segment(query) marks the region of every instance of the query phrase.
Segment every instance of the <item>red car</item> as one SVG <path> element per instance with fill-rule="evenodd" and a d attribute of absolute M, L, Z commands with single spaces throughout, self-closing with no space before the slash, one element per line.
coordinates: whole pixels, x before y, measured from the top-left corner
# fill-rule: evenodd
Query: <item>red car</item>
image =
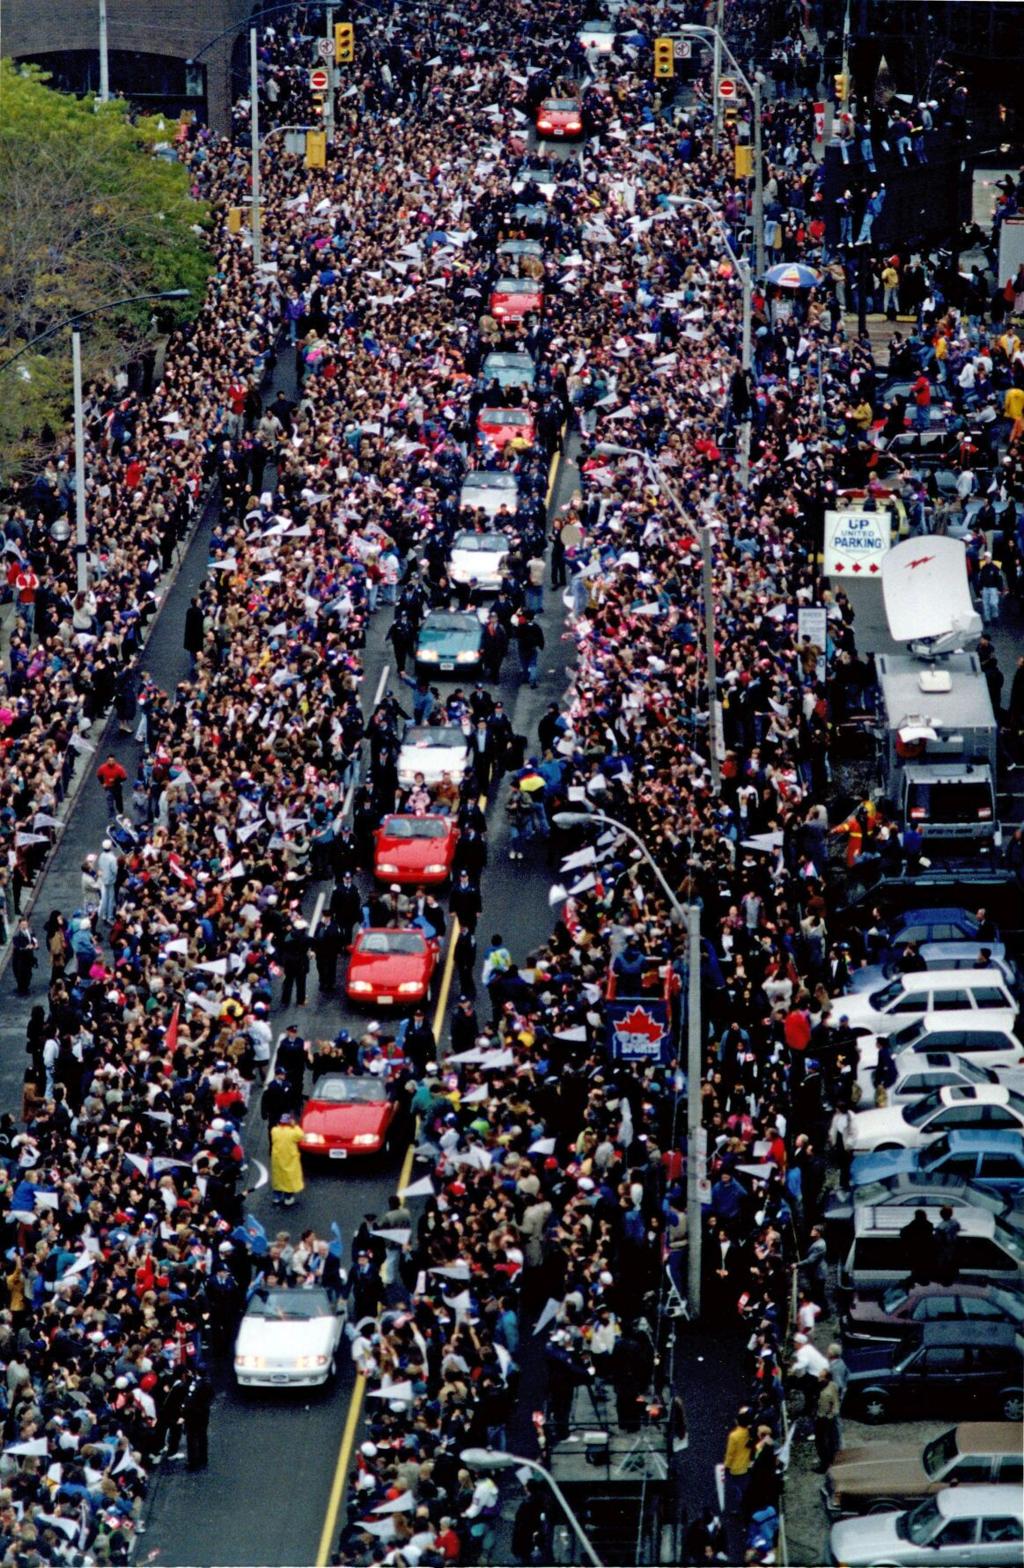
<path fill-rule="evenodd" d="M 478 415 L 477 425 L 480 436 L 500 452 L 511 441 L 516 440 L 528 445 L 533 445 L 536 437 L 534 416 L 530 410 L 521 408 L 498 408 L 483 408 Z"/>
<path fill-rule="evenodd" d="M 355 1003 L 382 1006 L 411 1005 L 427 996 L 438 955 L 438 943 L 415 928 L 371 928 L 359 930 L 352 947 L 345 987 L 349 999 Z"/>
<path fill-rule="evenodd" d="M 390 1133 L 398 1111 L 397 1102 L 391 1098 L 383 1081 L 379 1077 L 330 1074 L 321 1079 L 303 1111 L 300 1124 L 302 1153 L 337 1159 L 372 1155 L 388 1147 Z"/>
<path fill-rule="evenodd" d="M 490 295 L 490 314 L 498 320 L 518 320 L 531 313 L 539 314 L 543 311 L 544 293 L 542 283 L 535 279 L 505 277 L 497 281 Z"/>
<path fill-rule="evenodd" d="M 536 128 L 541 137 L 563 138 L 580 135 L 583 131 L 582 105 L 579 99 L 548 99 L 541 103 L 537 112 Z"/>
<path fill-rule="evenodd" d="M 444 882 L 450 875 L 460 829 L 448 818 L 434 815 L 392 815 L 385 818 L 374 834 L 375 847 L 373 871 L 377 878 L 400 884 L 434 884 Z"/>

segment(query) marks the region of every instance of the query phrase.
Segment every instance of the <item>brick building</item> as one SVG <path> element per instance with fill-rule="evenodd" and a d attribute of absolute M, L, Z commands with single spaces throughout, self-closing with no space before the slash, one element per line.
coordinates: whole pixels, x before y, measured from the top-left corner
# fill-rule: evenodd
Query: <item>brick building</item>
<path fill-rule="evenodd" d="M 247 47 L 245 30 L 230 34 L 208 49 L 203 48 L 220 33 L 245 20 L 254 10 L 254 0 L 165 0 L 155 5 L 138 0 L 107 0 L 110 91 L 131 98 L 143 110 L 174 115 L 188 108 L 219 129 L 227 128 L 232 69 L 246 71 Z M 2 44 L 4 56 L 37 63 L 52 74 L 54 87 L 80 93 L 97 90 L 99 82 L 98 0 L 5 0 Z M 202 50 L 202 61 L 190 66 L 187 62 Z"/>

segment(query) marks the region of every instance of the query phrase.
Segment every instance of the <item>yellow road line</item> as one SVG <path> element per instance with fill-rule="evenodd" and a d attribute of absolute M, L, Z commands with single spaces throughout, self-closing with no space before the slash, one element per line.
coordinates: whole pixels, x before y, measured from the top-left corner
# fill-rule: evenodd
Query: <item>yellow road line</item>
<path fill-rule="evenodd" d="M 341 1442 L 316 1558 L 316 1568 L 325 1568 L 329 1561 L 338 1518 L 352 1456 L 366 1389 L 366 1375 L 357 1372 Z"/>
<path fill-rule="evenodd" d="M 452 918 L 446 955 L 433 1023 L 433 1032 L 440 1056 L 441 1034 L 445 1019 L 454 968 L 455 950 L 460 931 L 460 924 L 457 916 Z"/>
<path fill-rule="evenodd" d="M 548 483 L 545 501 L 546 508 L 550 508 L 552 496 L 554 492 L 558 469 L 561 456 L 561 452 L 556 452 L 552 458 L 549 473 Z"/>

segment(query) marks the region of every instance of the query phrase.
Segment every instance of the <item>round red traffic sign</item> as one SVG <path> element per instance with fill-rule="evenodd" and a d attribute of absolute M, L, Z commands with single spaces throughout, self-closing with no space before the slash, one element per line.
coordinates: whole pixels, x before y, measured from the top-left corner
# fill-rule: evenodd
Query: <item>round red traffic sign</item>
<path fill-rule="evenodd" d="M 323 68 L 315 68 L 310 71 L 310 88 L 314 91 L 326 91 L 329 85 L 329 78 L 328 71 Z"/>
<path fill-rule="evenodd" d="M 734 79 L 726 77 L 721 77 L 719 83 L 718 92 L 721 99 L 732 99 L 736 97 L 736 84 Z"/>

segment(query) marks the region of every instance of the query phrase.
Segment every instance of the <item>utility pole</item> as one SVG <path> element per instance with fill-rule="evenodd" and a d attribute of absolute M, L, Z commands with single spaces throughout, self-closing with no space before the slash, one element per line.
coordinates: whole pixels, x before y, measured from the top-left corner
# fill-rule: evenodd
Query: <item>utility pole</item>
<path fill-rule="evenodd" d="M 693 887 L 687 910 L 688 948 L 687 1121 L 686 1207 L 687 1219 L 688 1302 L 693 1318 L 699 1318 L 701 1310 L 702 1262 L 702 1211 L 700 1187 L 701 1171 L 698 1153 L 702 1123 L 702 1100 L 703 1050 L 701 1004 L 701 909 L 693 900 Z"/>
<path fill-rule="evenodd" d="M 99 24 L 99 100 L 104 103 L 110 100 L 109 81 L 108 35 L 107 20 L 107 0 L 98 0 Z"/>
<path fill-rule="evenodd" d="M 251 141 L 251 230 L 254 272 L 258 273 L 262 263 L 260 167 L 260 143 L 258 89 L 258 33 L 255 27 L 250 29 L 250 119 Z"/>
<path fill-rule="evenodd" d="M 722 48 L 724 33 L 724 0 L 716 0 L 716 16 L 714 32 L 713 73 L 713 153 L 718 154 L 720 144 L 722 119 L 722 102 L 719 91 L 722 72 Z"/>
<path fill-rule="evenodd" d="M 754 183 L 753 218 L 755 233 L 755 264 L 758 278 L 763 280 L 765 269 L 762 141 L 761 82 L 755 70 L 752 82 Z"/>
<path fill-rule="evenodd" d="M 716 630 L 712 572 L 712 526 L 706 522 L 700 529 L 706 665 L 706 675 L 708 686 L 708 729 L 712 790 L 716 797 L 721 792 L 721 765 L 719 755 L 719 731 L 717 711 L 717 664 L 715 644 Z"/>
<path fill-rule="evenodd" d="M 335 89 L 334 33 L 333 28 L 334 8 L 329 4 L 325 6 L 326 48 L 324 61 L 328 78 L 328 90 L 325 98 L 324 115 L 324 125 L 327 147 L 332 148 L 334 139 Z"/>
<path fill-rule="evenodd" d="M 84 424 L 81 348 L 81 338 L 78 330 L 72 330 L 74 433 L 76 512 L 76 585 L 79 592 L 85 592 L 88 587 L 87 530 L 86 521 Z"/>

